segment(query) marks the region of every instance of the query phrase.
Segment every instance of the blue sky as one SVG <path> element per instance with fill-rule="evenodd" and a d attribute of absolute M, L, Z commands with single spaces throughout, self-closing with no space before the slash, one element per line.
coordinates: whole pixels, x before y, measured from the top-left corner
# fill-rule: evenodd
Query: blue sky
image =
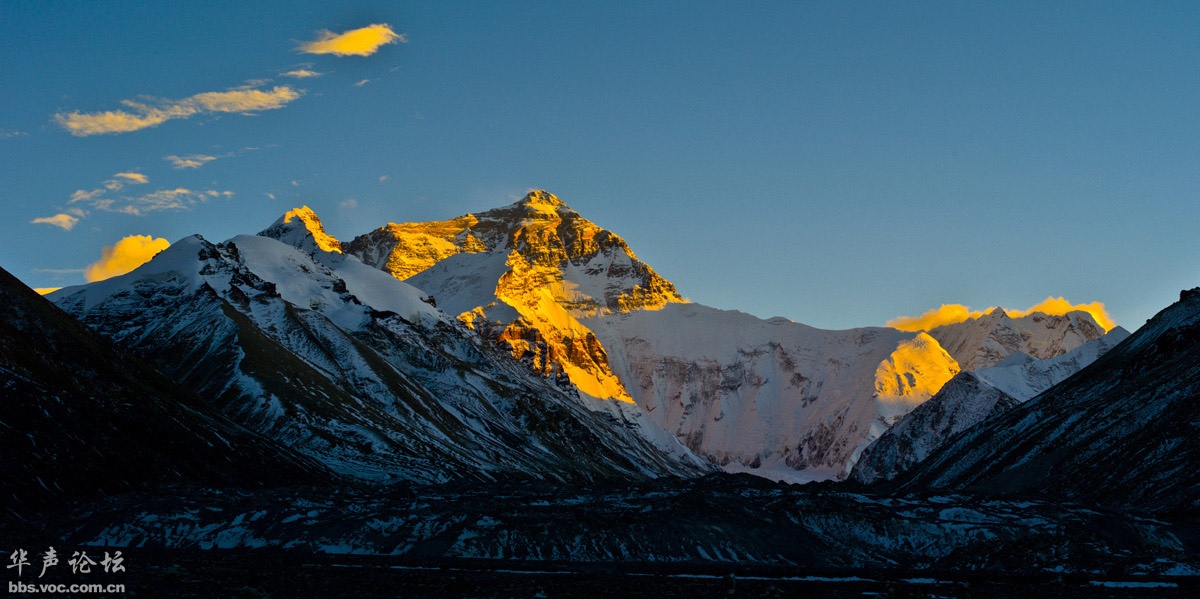
<path fill-rule="evenodd" d="M 1052 294 L 1077 302 L 1103 301 L 1117 322 L 1131 329 L 1177 298 L 1178 289 L 1200 285 L 1200 109 L 1200 5 L 1193 3 L 928 3 L 917 6 L 876 3 L 245 3 L 19 2 L 0 3 L 0 174 L 4 197 L 0 234 L 0 265 L 37 288 L 77 284 L 104 248 L 131 234 L 177 239 L 195 232 L 215 241 L 264 228 L 287 209 L 305 203 L 320 214 L 330 233 L 344 240 L 389 222 L 443 219 L 512 202 L 530 188 L 547 188 L 590 219 L 624 236 L 636 252 L 693 301 L 830 328 L 874 325 L 949 303 L 1025 308 Z M 152 106 L 240 88 L 271 92 L 283 86 L 296 97 L 252 115 L 205 110 L 126 133 L 73 136 L 54 116 L 128 109 L 123 100 Z M 386 24 L 406 38 L 365 57 L 302 53 L 301 43 L 372 24 Z M 31 221 L 75 209 L 87 212 L 71 229 Z M 166 157 L 214 156 L 200 167 L 177 169 Z M 121 187 L 72 203 L 73 194 L 101 189 L 111 180 Z M 281 75 L 301 68 L 322 74 L 302 79 Z M 146 184 L 114 176 L 119 173 L 145 174 Z"/>

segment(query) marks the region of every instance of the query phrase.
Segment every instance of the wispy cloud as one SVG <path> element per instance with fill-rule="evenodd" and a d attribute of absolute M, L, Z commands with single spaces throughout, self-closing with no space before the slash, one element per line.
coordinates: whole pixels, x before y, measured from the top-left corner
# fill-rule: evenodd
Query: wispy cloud
<path fill-rule="evenodd" d="M 408 39 L 404 34 L 398 34 L 387 24 L 372 24 L 366 27 L 350 30 L 340 33 L 336 33 L 326 30 L 320 31 L 316 40 L 303 43 L 297 48 L 302 52 L 314 54 L 332 54 L 336 56 L 368 56 L 374 54 L 382 45 L 398 43 L 407 43 Z"/>
<path fill-rule="evenodd" d="M 374 80 L 368 79 L 364 79 L 352 84 L 357 87 L 362 87 L 372 82 Z"/>
<path fill-rule="evenodd" d="M 91 200 L 91 205 L 98 210 L 141 216 L 154 212 L 188 210 L 198 204 L 219 198 L 228 198 L 234 196 L 232 191 L 202 190 L 193 190 L 185 188 L 163 189 L 138 196 L 115 198 L 98 198 Z"/>
<path fill-rule="evenodd" d="M 72 193 L 70 203 L 76 203 L 86 201 L 105 193 L 105 189 L 98 189 L 88 190 L 79 189 Z"/>
<path fill-rule="evenodd" d="M 134 215 L 139 216 L 154 212 L 174 210 L 188 210 L 197 204 L 220 198 L 228 198 L 234 196 L 232 191 L 219 191 L 214 189 L 194 190 L 185 188 L 161 189 L 148 193 L 137 195 L 121 195 L 117 193 L 125 189 L 125 182 L 136 184 L 146 184 L 149 180 L 144 174 L 133 172 L 123 172 L 102 183 L 101 187 L 89 190 L 79 189 L 72 194 L 69 205 L 84 205 L 96 210 Z M 69 230 L 68 221 L 71 226 L 89 214 L 83 208 L 76 206 L 61 214 L 33 221 L 60 226 Z M 55 223 L 47 219 L 56 219 Z M 71 218 L 76 222 L 70 222 Z"/>
<path fill-rule="evenodd" d="M 280 76 L 301 79 L 319 77 L 323 75 L 323 73 L 318 72 L 305 68 L 300 68 L 289 71 L 280 74 Z"/>
<path fill-rule="evenodd" d="M 196 115 L 222 113 L 252 114 L 258 111 L 282 108 L 303 95 L 303 91 L 284 85 L 269 89 L 233 88 L 220 92 L 206 92 L 177 100 L 140 97 L 136 100 L 124 100 L 120 103 L 128 109 L 86 113 L 75 111 L 54 114 L 54 120 L 73 135 L 81 137 L 94 135 L 130 132 L 152 127 L 172 119 L 186 119 Z"/>
<path fill-rule="evenodd" d="M 134 172 L 119 172 L 114 175 L 114 177 L 122 179 L 133 184 L 145 184 L 149 182 L 148 177 L 142 173 Z"/>
<path fill-rule="evenodd" d="M 125 237 L 118 241 L 112 246 L 103 247 L 100 259 L 85 268 L 83 272 L 86 280 L 90 282 L 98 281 L 128 273 L 145 263 L 170 245 L 169 241 L 163 238 L 156 238 L 146 235 L 133 235 Z"/>
<path fill-rule="evenodd" d="M 217 156 L 198 154 L 183 156 L 172 155 L 164 156 L 164 159 L 172 164 L 175 169 L 197 169 L 209 162 L 217 160 Z"/>
<path fill-rule="evenodd" d="M 32 272 L 50 274 L 61 276 L 61 275 L 78 274 L 83 272 L 83 269 L 56 269 L 38 268 L 34 268 Z"/>
<path fill-rule="evenodd" d="M 339 203 L 340 207 L 347 209 L 352 209 L 357 207 L 358 203 L 356 199 L 352 198 L 349 198 Z"/>
<path fill-rule="evenodd" d="M 59 213 L 53 216 L 36 218 L 31 221 L 32 224 L 49 224 L 63 229 L 69 231 L 78 223 L 79 218 L 73 215 L 65 213 Z"/>
<path fill-rule="evenodd" d="M 379 182 L 383 183 L 384 182 L 388 181 L 390 179 L 390 175 L 383 175 L 379 177 Z"/>
<path fill-rule="evenodd" d="M 23 131 L 8 130 L 0 129 L 0 139 L 6 139 L 16 137 L 27 136 L 28 134 Z"/>

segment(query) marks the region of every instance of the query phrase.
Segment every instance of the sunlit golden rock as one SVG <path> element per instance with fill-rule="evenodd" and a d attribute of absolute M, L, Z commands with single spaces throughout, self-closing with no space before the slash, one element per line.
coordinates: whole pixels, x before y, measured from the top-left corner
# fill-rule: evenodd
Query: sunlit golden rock
<path fill-rule="evenodd" d="M 623 239 L 580 216 L 554 195 L 538 189 L 512 205 L 445 221 L 391 224 L 342 245 L 347 252 L 434 295 L 442 306 L 454 306 L 460 320 L 486 337 L 504 345 L 517 358 L 545 376 L 565 376 L 584 393 L 604 399 L 632 400 L 609 366 L 606 351 L 579 318 L 644 309 L 660 309 L 670 302 L 684 302 L 672 284 L 639 260 Z M 504 269 L 498 273 L 490 270 L 473 275 L 467 259 L 443 274 L 434 265 L 461 254 L 484 254 L 504 260 Z M 463 293 L 476 293 L 464 304 Z M 458 295 L 452 303 L 446 294 Z"/>

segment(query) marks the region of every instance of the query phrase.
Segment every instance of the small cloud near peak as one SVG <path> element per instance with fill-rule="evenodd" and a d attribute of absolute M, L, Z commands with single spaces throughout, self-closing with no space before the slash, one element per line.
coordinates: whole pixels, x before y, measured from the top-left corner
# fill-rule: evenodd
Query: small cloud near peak
<path fill-rule="evenodd" d="M 1019 318 L 1035 312 L 1039 312 L 1054 316 L 1061 316 L 1073 311 L 1081 311 L 1089 313 L 1097 323 L 1107 331 L 1112 330 L 1116 325 L 1107 312 L 1103 303 L 1098 301 L 1085 304 L 1073 304 L 1062 297 L 1055 298 L 1048 296 L 1045 300 L 1025 310 L 1005 310 L 1011 318 Z"/>
<path fill-rule="evenodd" d="M 303 52 L 313 54 L 332 54 L 336 56 L 369 56 L 373 54 L 383 45 L 398 43 L 407 43 L 407 37 L 403 34 L 398 34 L 387 24 L 372 24 L 365 27 L 346 31 L 338 34 L 328 30 L 323 30 L 318 33 L 318 39 L 300 44 L 298 49 Z"/>
<path fill-rule="evenodd" d="M 125 274 L 132 271 L 148 261 L 171 244 L 165 238 L 156 238 L 146 235 L 132 235 L 121 239 L 111 246 L 105 246 L 102 250 L 101 258 L 84 269 L 85 279 L 89 282 L 94 282 Z"/>
<path fill-rule="evenodd" d="M 991 310 L 983 311 L 972 311 L 969 307 L 959 304 L 944 304 L 938 308 L 932 309 L 918 316 L 902 316 L 887 322 L 886 326 L 908 332 L 926 331 L 943 325 L 957 323 L 980 317 Z"/>

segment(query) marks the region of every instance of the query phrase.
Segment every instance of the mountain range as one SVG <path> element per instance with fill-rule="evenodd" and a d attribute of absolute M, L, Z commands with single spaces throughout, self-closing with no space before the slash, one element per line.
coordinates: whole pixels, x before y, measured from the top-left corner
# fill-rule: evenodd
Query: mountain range
<path fill-rule="evenodd" d="M 389 224 L 343 243 L 327 233 L 316 213 L 305 207 L 290 211 L 258 235 L 243 235 L 215 245 L 198 236 L 183 239 L 129 275 L 52 293 L 54 303 L 202 395 L 234 421 L 312 457 L 339 473 L 371 480 L 437 481 L 518 472 L 537 478 L 693 475 L 714 467 L 795 482 L 846 478 L 866 447 L 963 371 L 990 367 L 1016 353 L 1043 360 L 1074 350 L 1106 332 L 1085 312 L 1011 318 L 1003 311 L 918 333 L 878 327 L 833 331 L 689 303 L 615 234 L 595 225 L 548 192 L 534 190 L 513 205 L 439 222 Z"/>

